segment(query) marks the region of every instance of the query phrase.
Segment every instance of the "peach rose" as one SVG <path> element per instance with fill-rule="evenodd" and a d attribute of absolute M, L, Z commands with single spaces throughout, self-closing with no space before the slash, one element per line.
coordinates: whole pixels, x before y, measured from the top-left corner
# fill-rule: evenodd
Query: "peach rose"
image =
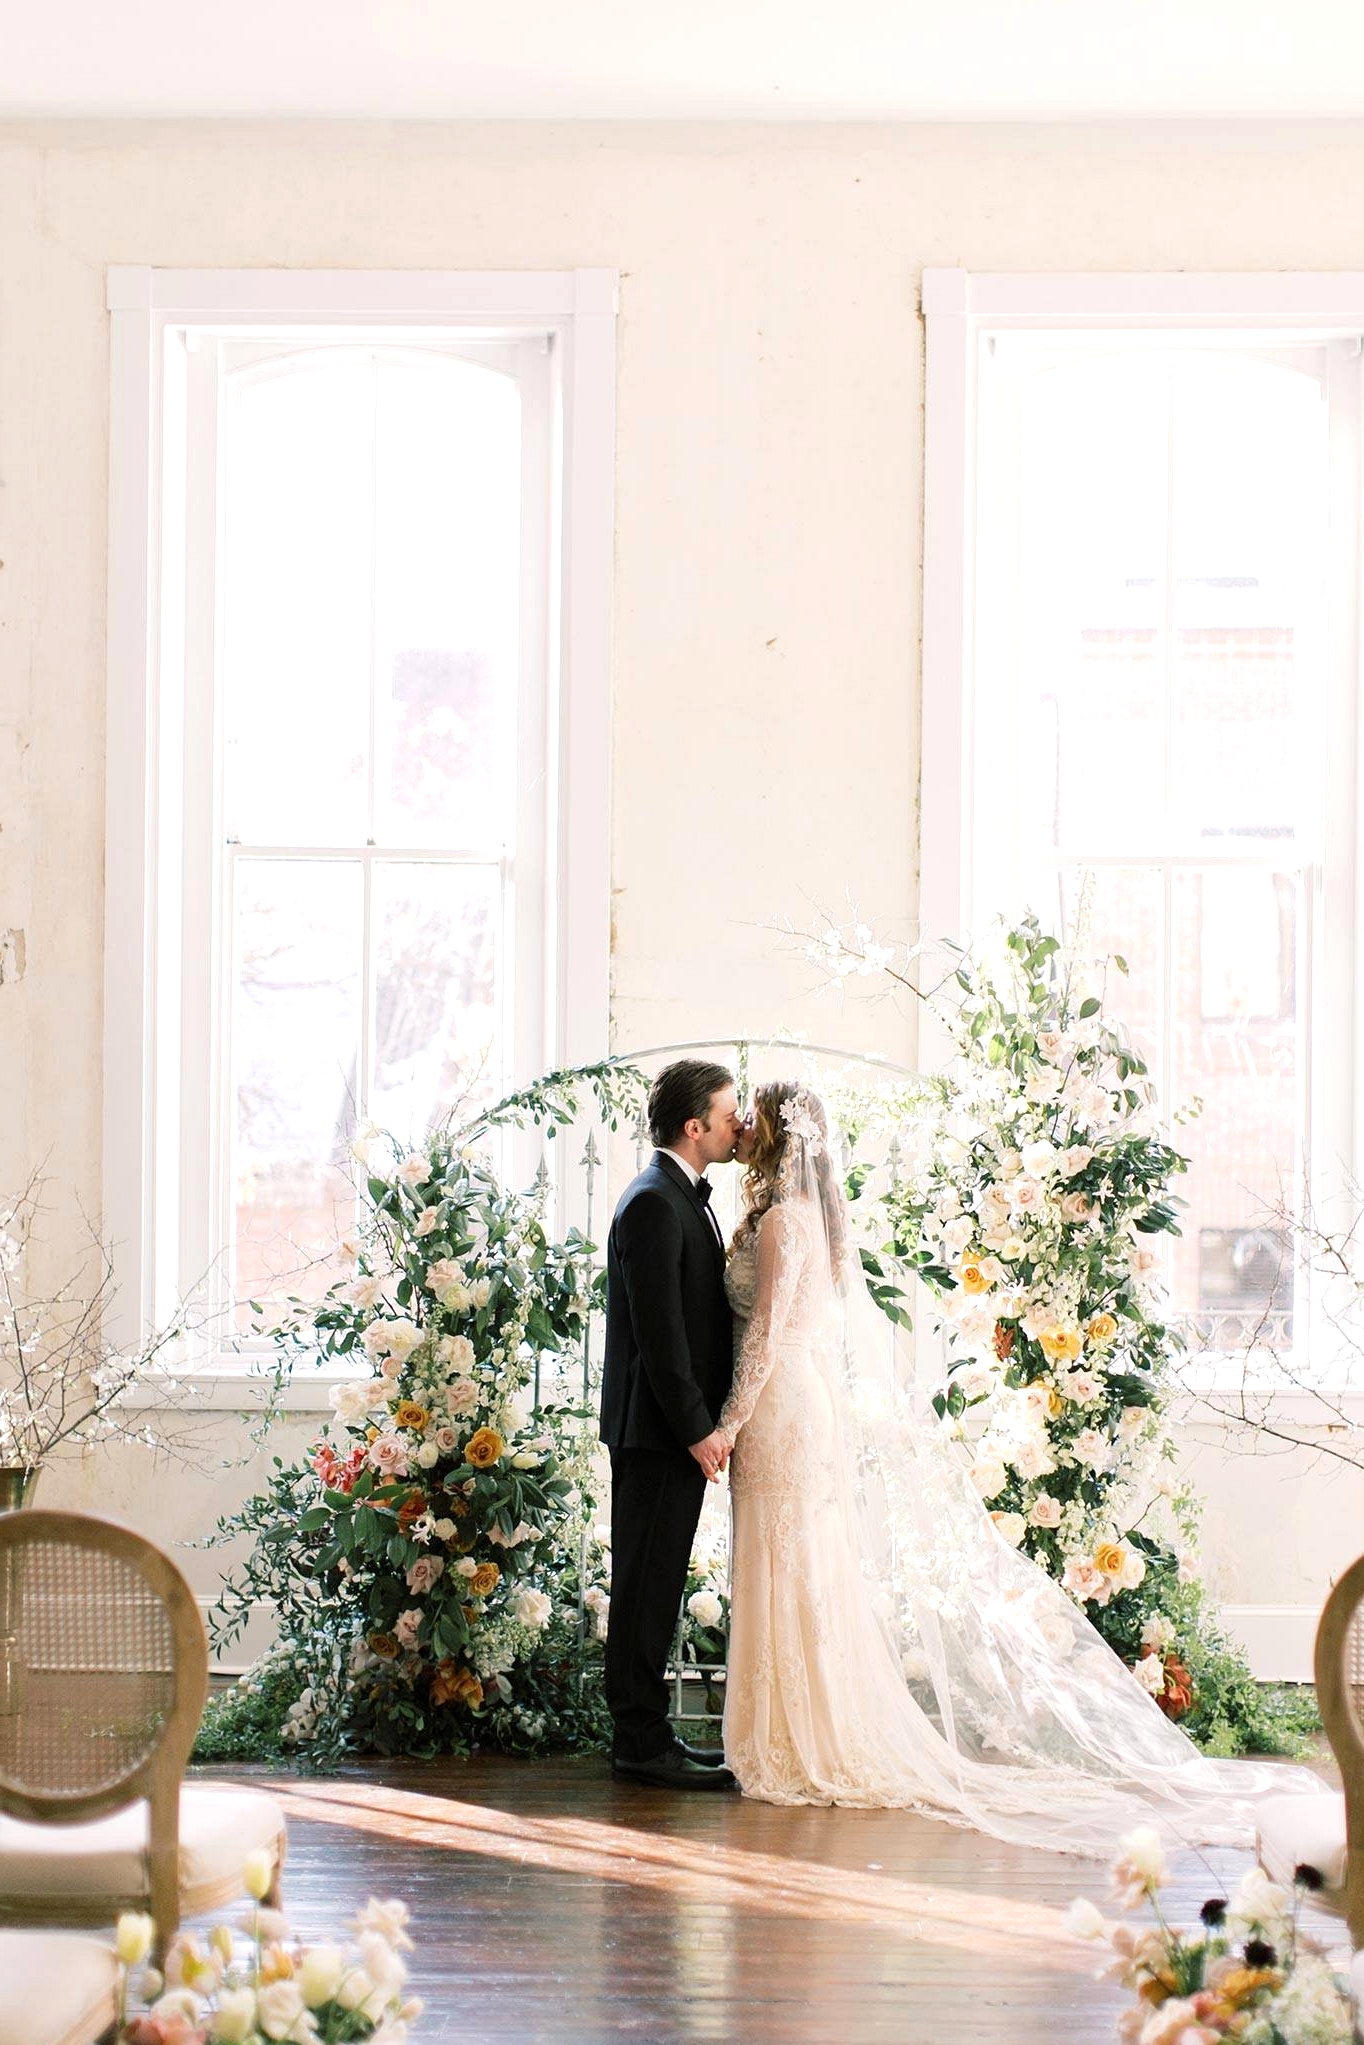
<path fill-rule="evenodd" d="M 465 1448 L 465 1460 L 476 1469 L 488 1469 L 501 1459 L 505 1451 L 505 1444 L 502 1437 L 491 1427 L 482 1427 L 471 1437 Z"/>
<path fill-rule="evenodd" d="M 468 1582 L 471 1595 L 482 1598 L 489 1596 L 501 1580 L 501 1570 L 496 1563 L 489 1561 L 478 1564 Z"/>

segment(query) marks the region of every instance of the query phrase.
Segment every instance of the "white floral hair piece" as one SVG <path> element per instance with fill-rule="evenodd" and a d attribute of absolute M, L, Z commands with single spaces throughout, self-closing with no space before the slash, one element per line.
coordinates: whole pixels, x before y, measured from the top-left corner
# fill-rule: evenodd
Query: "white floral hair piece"
<path fill-rule="evenodd" d="M 819 1156 L 824 1147 L 823 1134 L 813 1112 L 810 1095 L 803 1090 L 783 1102 L 780 1109 L 780 1117 L 789 1137 L 803 1141 L 811 1157 Z"/>

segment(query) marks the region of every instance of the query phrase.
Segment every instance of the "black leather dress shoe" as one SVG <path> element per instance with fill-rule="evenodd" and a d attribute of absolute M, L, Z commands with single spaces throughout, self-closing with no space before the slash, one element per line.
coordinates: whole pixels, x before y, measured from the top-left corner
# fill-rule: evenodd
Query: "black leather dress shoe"
<path fill-rule="evenodd" d="M 691 1761 L 711 1768 L 724 1766 L 725 1758 L 722 1746 L 703 1747 L 692 1744 L 679 1738 L 675 1738 L 675 1747 Z"/>
<path fill-rule="evenodd" d="M 700 1763 L 692 1758 L 677 1744 L 644 1762 L 612 1758 L 612 1773 L 614 1778 L 667 1789 L 710 1791 L 725 1790 L 736 1787 L 735 1778 L 727 1767 Z"/>

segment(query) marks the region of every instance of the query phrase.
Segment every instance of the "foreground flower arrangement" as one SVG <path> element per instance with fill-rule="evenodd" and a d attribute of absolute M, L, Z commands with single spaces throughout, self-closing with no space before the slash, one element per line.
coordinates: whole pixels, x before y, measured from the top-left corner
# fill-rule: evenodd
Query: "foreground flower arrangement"
<path fill-rule="evenodd" d="M 1297 1869 L 1292 1896 L 1256 1867 L 1247 1872 L 1230 1899 L 1215 1897 L 1202 1905 L 1200 1931 L 1182 1931 L 1169 1925 L 1158 1898 L 1167 1874 L 1157 1833 L 1143 1828 L 1127 1836 L 1113 1871 L 1114 1890 L 1124 1911 L 1149 1903 L 1155 1923 L 1108 1922 L 1093 1903 L 1078 1899 L 1071 1907 L 1067 1925 L 1074 1937 L 1107 1949 L 1110 1956 L 1100 1972 L 1135 1993 L 1138 2003 L 1119 2020 L 1118 2034 L 1124 2045 L 1213 2045 L 1228 2037 L 1244 2045 L 1349 2045 L 1355 2034 L 1352 2002 L 1345 1983 L 1299 1933 L 1302 1896 L 1322 1886 L 1319 1872 L 1305 1865 Z"/>
<path fill-rule="evenodd" d="M 605 1554 L 594 1524 L 595 1440 L 588 1413 L 557 1388 L 567 1370 L 579 1371 L 588 1315 L 601 1281 L 591 1273 L 592 1247 L 576 1232 L 553 1242 L 535 1200 L 503 1189 L 481 1141 L 498 1122 L 569 1119 L 584 1077 L 611 1119 L 633 1099 L 634 1074 L 601 1067 L 582 1075 L 555 1075 L 464 1131 L 384 1162 L 376 1138 L 364 1138 L 368 1224 L 343 1248 L 354 1273 L 276 1332 L 283 1348 L 356 1362 L 361 1369 L 332 1392 L 333 1424 L 302 1464 L 276 1462 L 271 1486 L 219 1529 L 221 1537 L 247 1532 L 256 1544 L 246 1569 L 228 1582 L 217 1616 L 217 1638 L 231 1638 L 259 1598 L 275 1604 L 281 1646 L 249 1682 L 289 1697 L 282 1736 L 323 1764 L 349 1748 L 407 1753 L 466 1752 L 474 1738 L 522 1752 L 573 1741 L 594 1729 L 601 1712 L 594 1675 L 601 1628 L 582 1624 L 580 1584 L 588 1617 L 605 1606 Z M 200 1755 L 217 1754 L 212 1707 Z"/>
<path fill-rule="evenodd" d="M 401 1953 L 414 1949 L 404 1903 L 371 1899 L 354 1921 L 355 1944 L 346 1948 L 329 1942 L 306 1947 L 293 1941 L 281 1913 L 260 1906 L 273 1876 L 268 1856 L 259 1851 L 247 1857 L 243 1883 L 254 1902 L 241 1931 L 220 1923 L 207 1934 L 183 1931 L 170 1943 L 160 1972 L 147 1964 L 155 1934 L 151 1917 L 127 1912 L 119 1919 L 115 1944 L 123 1971 L 116 2045 L 274 2045 L 338 2045 L 373 2040 L 375 2045 L 405 2045 L 423 2005 L 403 1993 L 407 1969 Z"/>

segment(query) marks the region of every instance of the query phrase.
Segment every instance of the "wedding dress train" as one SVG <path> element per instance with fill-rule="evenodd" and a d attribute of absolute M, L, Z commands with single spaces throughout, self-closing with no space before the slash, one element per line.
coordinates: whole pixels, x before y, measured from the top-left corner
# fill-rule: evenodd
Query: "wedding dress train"
<path fill-rule="evenodd" d="M 784 1170 L 781 1196 L 738 1240 L 726 1276 L 736 1320 L 736 1376 L 718 1424 L 730 1440 L 733 1525 L 730 1640 L 724 1723 L 726 1757 L 746 1795 L 773 1803 L 912 1808 L 1010 1840 L 1086 1855 L 1109 1856 L 1126 1830 L 1148 1822 L 1182 1843 L 1249 1844 L 1258 1796 L 1325 1788 L 1311 1772 L 1278 1764 L 1210 1761 L 1165 1717 L 1058 1584 L 1000 1537 L 926 1401 L 868 1355 L 890 1349 L 885 1324 L 837 1245 L 847 1239 L 846 1216 L 830 1215 L 831 1177 L 797 1155 Z"/>

